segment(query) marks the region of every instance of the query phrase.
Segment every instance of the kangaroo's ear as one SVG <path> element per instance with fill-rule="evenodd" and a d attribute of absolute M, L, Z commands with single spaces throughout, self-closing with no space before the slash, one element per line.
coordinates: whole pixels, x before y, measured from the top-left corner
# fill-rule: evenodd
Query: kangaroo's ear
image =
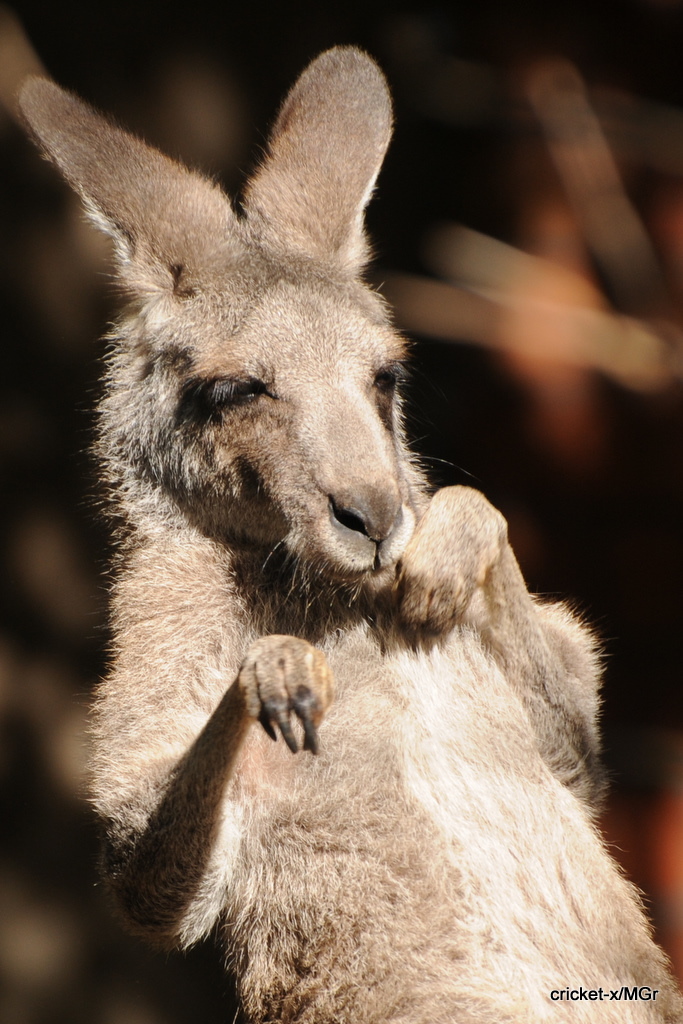
<path fill-rule="evenodd" d="M 30 78 L 20 93 L 19 105 L 27 126 L 49 158 L 53 160 L 83 199 L 87 211 L 96 224 L 114 238 L 122 282 L 136 294 L 171 290 L 180 295 L 192 290 L 214 266 L 224 265 L 238 244 L 236 218 L 227 198 L 215 184 L 177 163 L 105 119 L 85 103 L 47 79 Z"/>
<path fill-rule="evenodd" d="M 357 272 L 367 257 L 362 218 L 390 140 L 392 123 L 391 102 L 385 78 L 371 57 L 357 49 L 343 47 L 324 52 L 307 67 L 286 98 L 272 132 L 267 158 L 249 183 L 245 195 L 245 208 L 252 224 L 270 243 L 333 263 Z"/>

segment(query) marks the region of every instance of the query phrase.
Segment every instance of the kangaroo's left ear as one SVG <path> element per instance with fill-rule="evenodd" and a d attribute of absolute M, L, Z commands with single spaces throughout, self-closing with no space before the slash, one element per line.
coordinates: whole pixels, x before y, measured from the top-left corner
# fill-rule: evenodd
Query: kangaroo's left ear
<path fill-rule="evenodd" d="M 179 164 L 103 117 L 80 99 L 46 79 L 30 78 L 20 92 L 19 105 L 28 127 L 44 151 L 80 195 L 92 220 L 116 241 L 117 268 L 123 284 L 134 294 L 164 291 L 181 295 L 206 279 L 215 267 L 227 266 L 241 251 L 239 224 L 227 198 L 213 182 Z"/>
<path fill-rule="evenodd" d="M 368 255 L 363 228 L 363 213 L 372 191 L 391 137 L 392 109 L 386 80 L 374 61 L 359 49 L 342 46 L 323 53 L 306 68 L 286 98 L 272 132 L 267 157 L 246 188 L 245 201 L 246 214 L 254 230 L 267 242 L 292 253 L 297 253 L 334 263 L 338 268 L 358 272 Z"/>

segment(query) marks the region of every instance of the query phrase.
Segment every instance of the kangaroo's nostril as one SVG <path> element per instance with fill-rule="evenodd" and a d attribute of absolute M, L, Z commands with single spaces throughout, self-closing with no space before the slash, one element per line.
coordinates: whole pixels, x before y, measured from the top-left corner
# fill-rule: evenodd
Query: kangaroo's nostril
<path fill-rule="evenodd" d="M 330 496 L 330 505 L 334 518 L 342 525 L 351 530 L 361 533 L 366 536 L 370 537 L 366 521 L 362 513 L 358 510 L 354 508 L 340 507 Z"/>
<path fill-rule="evenodd" d="M 330 513 L 333 519 L 338 525 L 361 535 L 376 544 L 383 542 L 398 526 L 402 517 L 400 500 L 392 494 L 379 491 L 361 495 L 356 491 L 347 495 L 329 496 Z"/>

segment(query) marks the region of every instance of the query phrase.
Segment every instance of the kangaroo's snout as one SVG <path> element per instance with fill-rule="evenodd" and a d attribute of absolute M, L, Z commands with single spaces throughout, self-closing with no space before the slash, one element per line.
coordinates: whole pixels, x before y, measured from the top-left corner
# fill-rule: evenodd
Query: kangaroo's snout
<path fill-rule="evenodd" d="M 337 543 L 341 544 L 353 561 L 364 567 L 383 567 L 398 557 L 412 530 L 412 516 L 409 523 L 398 491 L 366 486 L 329 495 L 329 506 L 330 520 Z"/>
<path fill-rule="evenodd" d="M 378 543 L 386 539 L 393 530 L 401 516 L 401 504 L 398 493 L 390 493 L 374 487 L 352 492 L 341 492 L 329 498 L 331 511 L 336 522 L 344 528 L 363 534 L 372 542 Z"/>

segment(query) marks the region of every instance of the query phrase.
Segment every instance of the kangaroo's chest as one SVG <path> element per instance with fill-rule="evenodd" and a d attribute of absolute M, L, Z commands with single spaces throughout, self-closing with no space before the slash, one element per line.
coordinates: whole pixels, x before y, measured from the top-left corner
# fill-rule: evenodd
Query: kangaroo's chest
<path fill-rule="evenodd" d="M 289 813 L 299 817 L 307 807 L 308 828 L 329 832 L 330 807 L 334 807 L 346 828 L 360 832 L 385 825 L 388 834 L 409 834 L 413 819 L 421 829 L 427 819 L 436 835 L 459 850 L 478 833 L 499 834 L 503 825 L 510 832 L 515 811 L 528 818 L 525 806 L 538 800 L 539 791 L 547 792 L 549 774 L 540 757 L 531 726 L 519 701 L 471 633 L 456 637 L 450 648 L 419 655 L 406 652 L 386 654 L 360 629 L 326 652 L 336 680 L 336 698 L 319 730 L 320 754 L 316 757 L 304 751 L 293 756 L 281 739 L 274 744 L 256 725 L 245 747 L 240 770 L 240 786 L 243 798 L 282 820 Z"/>

